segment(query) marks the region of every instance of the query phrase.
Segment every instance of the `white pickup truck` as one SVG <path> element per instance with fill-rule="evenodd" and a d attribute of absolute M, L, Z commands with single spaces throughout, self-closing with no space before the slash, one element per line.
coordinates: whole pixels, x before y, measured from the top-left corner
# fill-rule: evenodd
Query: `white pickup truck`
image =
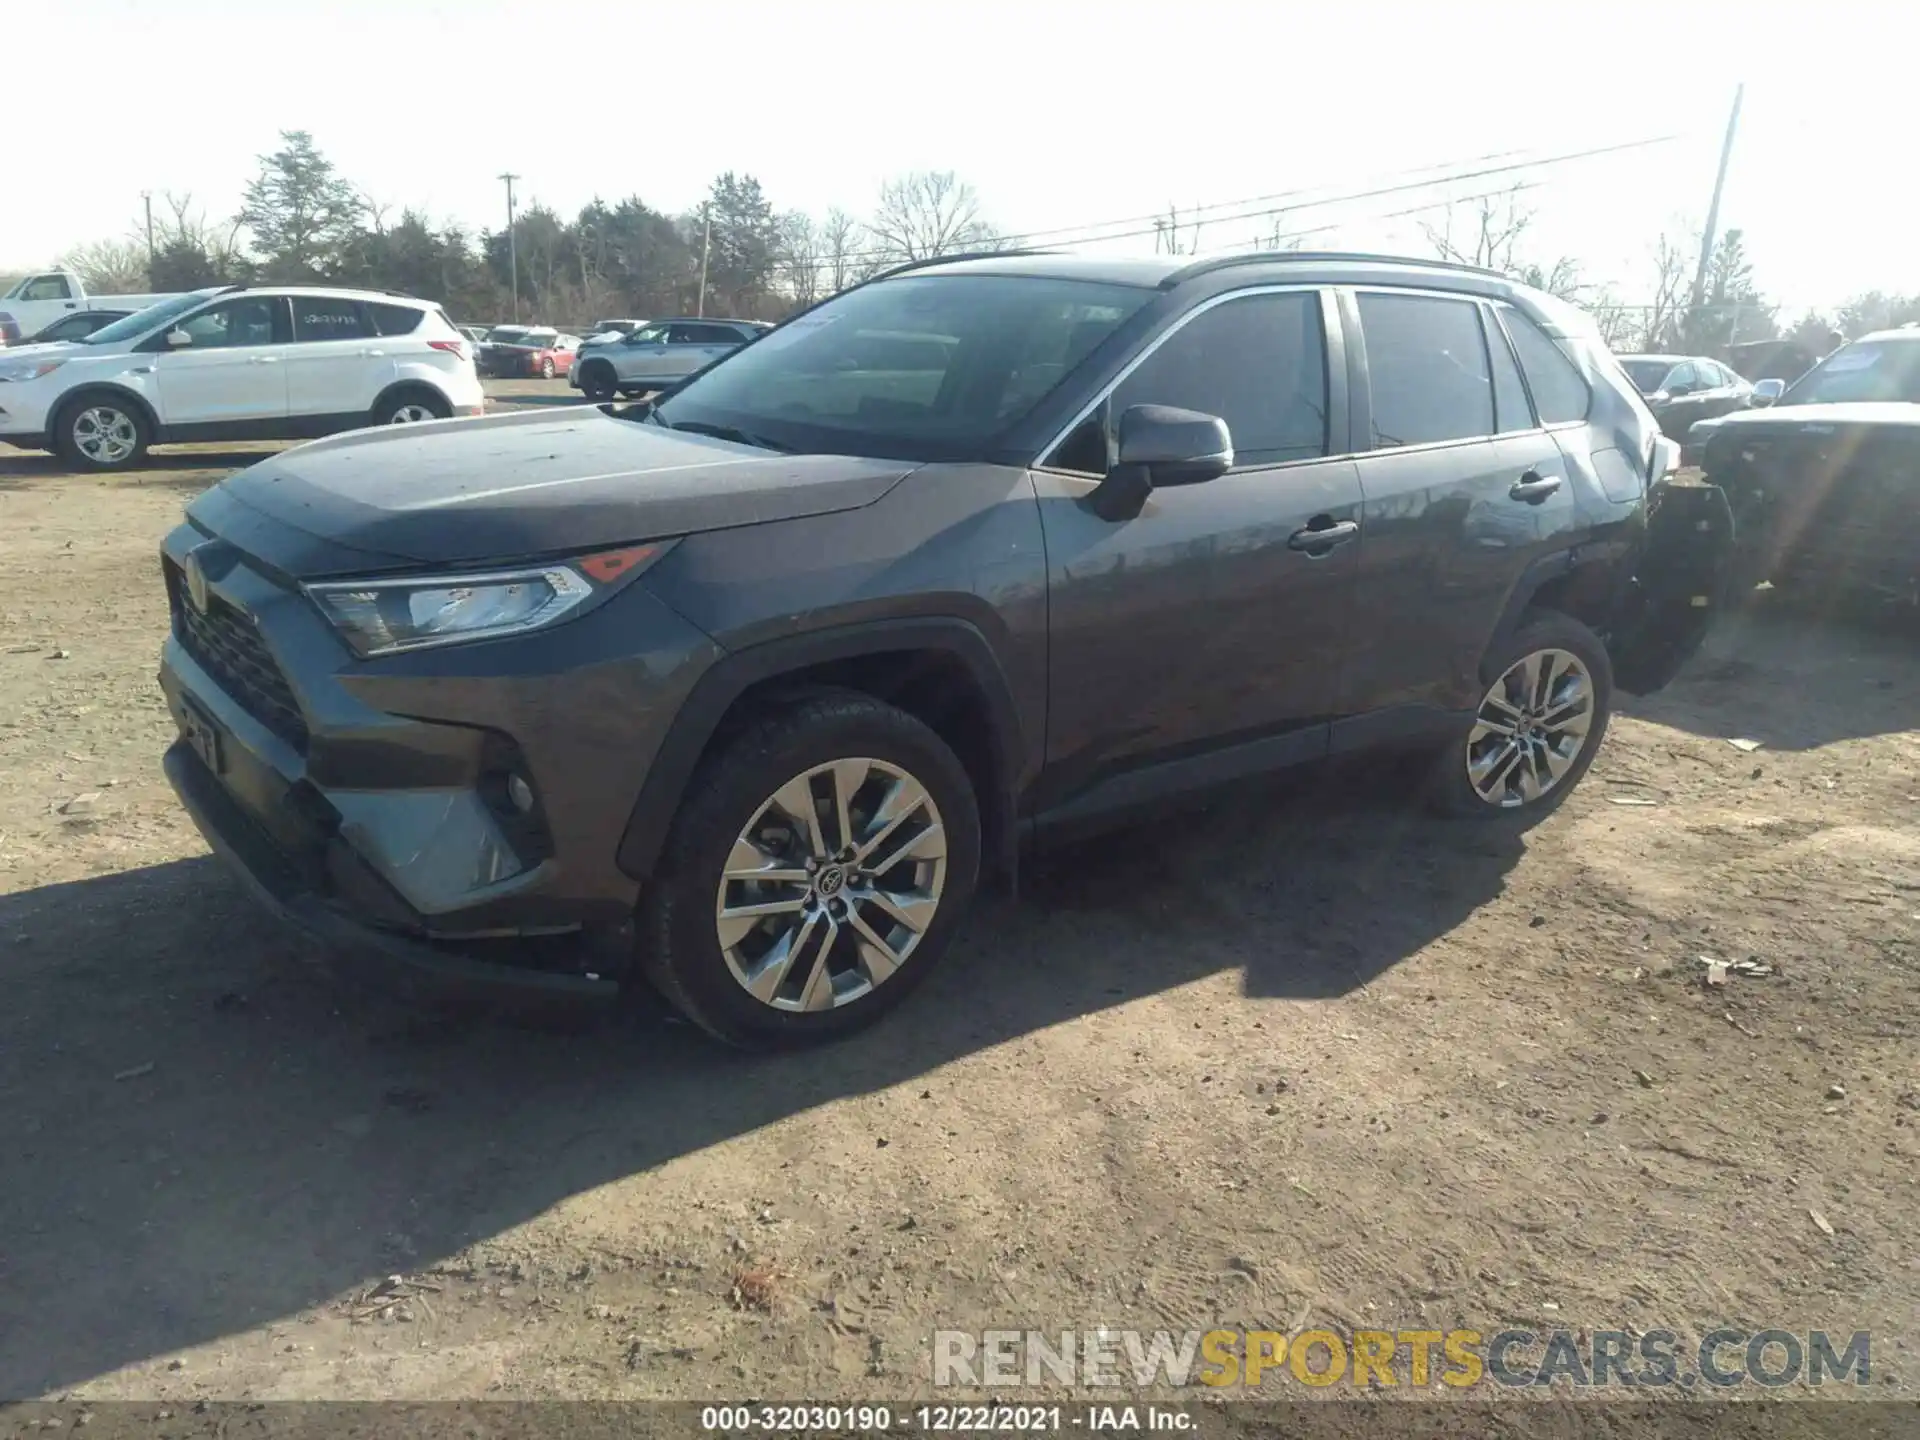
<path fill-rule="evenodd" d="M 69 313 L 90 309 L 106 309 L 133 312 L 173 297 L 169 294 L 89 295 L 77 273 L 58 269 L 28 275 L 0 297 L 0 346 L 13 345 Z"/>

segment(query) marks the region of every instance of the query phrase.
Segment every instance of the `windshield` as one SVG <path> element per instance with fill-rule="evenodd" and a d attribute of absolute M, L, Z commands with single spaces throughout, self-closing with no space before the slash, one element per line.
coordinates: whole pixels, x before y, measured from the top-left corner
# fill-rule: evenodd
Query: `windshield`
<path fill-rule="evenodd" d="M 526 327 L 514 326 L 497 326 L 487 333 L 486 339 L 487 343 L 501 345 L 526 345 L 530 343 L 529 336 L 531 332 Z"/>
<path fill-rule="evenodd" d="M 197 307 L 218 292 L 199 292 L 174 297 L 124 317 L 75 342 L 88 345 L 109 344 L 139 337 L 161 324 Z"/>
<path fill-rule="evenodd" d="M 1887 341 L 1856 341 L 1841 348 L 1785 391 L 1778 404 L 1809 404 L 1863 402 L 1899 402 L 1920 403 L 1920 339 Z"/>
<path fill-rule="evenodd" d="M 1664 359 L 1645 359 L 1623 358 L 1620 363 L 1635 387 L 1644 395 L 1655 393 L 1672 368 L 1672 362 Z"/>
<path fill-rule="evenodd" d="M 766 438 L 775 448 L 928 461 L 978 459 L 993 439 L 1024 416 L 1103 340 L 1154 296 L 1151 289 L 1038 277 L 954 275 L 905 277 L 857 288 L 754 340 L 655 407 L 654 418 L 668 426 L 715 427 Z"/>

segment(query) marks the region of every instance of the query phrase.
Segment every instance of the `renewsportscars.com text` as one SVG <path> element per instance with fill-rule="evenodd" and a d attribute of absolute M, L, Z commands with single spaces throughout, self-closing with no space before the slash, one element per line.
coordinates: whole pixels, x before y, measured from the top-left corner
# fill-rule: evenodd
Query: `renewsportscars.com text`
<path fill-rule="evenodd" d="M 1291 1336 L 1274 1330 L 1228 1329 L 1174 1333 L 1101 1329 L 1089 1331 L 935 1330 L 933 1337 L 933 1381 L 939 1387 L 996 1388 L 1071 1385 L 1089 1389 L 1199 1386 L 1250 1389 L 1271 1385 L 1383 1387 L 1540 1387 L 1680 1389 L 1871 1383 L 1871 1334 L 1713 1328 L 1691 1344 L 1673 1330 L 1456 1330 L 1305 1330 Z"/>

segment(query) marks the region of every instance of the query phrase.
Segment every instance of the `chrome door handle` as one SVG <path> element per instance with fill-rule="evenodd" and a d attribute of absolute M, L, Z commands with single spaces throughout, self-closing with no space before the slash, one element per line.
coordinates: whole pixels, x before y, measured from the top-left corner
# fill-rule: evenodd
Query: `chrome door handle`
<path fill-rule="evenodd" d="M 1542 477 L 1537 472 L 1529 470 L 1509 491 L 1510 498 L 1532 504 L 1540 504 L 1559 490 L 1563 482 L 1559 477 Z"/>
<path fill-rule="evenodd" d="M 279 363 L 279 357 L 263 355 L 264 356 L 257 356 L 249 357 L 249 363 L 257 365 L 266 365 Z"/>
<path fill-rule="evenodd" d="M 1291 533 L 1288 542 L 1290 548 L 1316 556 L 1322 555 L 1357 536 L 1360 530 L 1359 524 L 1351 519 L 1322 526 L 1309 526 Z"/>
<path fill-rule="evenodd" d="M 376 349 L 366 349 L 356 353 L 363 358 L 373 358 L 384 357 L 386 353 L 384 350 Z"/>

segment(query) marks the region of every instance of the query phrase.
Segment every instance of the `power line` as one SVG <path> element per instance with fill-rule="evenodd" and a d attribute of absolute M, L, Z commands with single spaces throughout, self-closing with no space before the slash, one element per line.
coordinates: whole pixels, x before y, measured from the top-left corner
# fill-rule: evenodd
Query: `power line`
<path fill-rule="evenodd" d="M 1236 213 L 1209 216 L 1211 223 L 1226 223 L 1265 218 L 1507 174 L 1553 166 L 1670 143 L 1682 137 L 1675 133 L 1592 147 L 1548 156 L 1462 170 L 1318 198 L 1290 199 L 1294 196 L 1311 196 L 1318 187 L 1196 206 L 1193 214 L 1234 208 Z M 1152 225 L 1105 235 L 1098 231 L 1160 217 L 1144 217 L 1098 222 L 1077 228 L 1023 232 L 999 237 L 1003 243 L 1018 244 L 1040 241 L 1060 246 L 1101 243 L 1153 235 L 1158 227 Z M 846 264 L 899 259 L 896 249 L 853 251 L 837 258 Z M 1450 197 L 1416 209 L 1460 202 L 1461 197 Z M 1284 198 L 1292 203 L 1266 204 Z M 1265 206 L 1248 210 L 1238 209 L 1245 206 Z"/>

